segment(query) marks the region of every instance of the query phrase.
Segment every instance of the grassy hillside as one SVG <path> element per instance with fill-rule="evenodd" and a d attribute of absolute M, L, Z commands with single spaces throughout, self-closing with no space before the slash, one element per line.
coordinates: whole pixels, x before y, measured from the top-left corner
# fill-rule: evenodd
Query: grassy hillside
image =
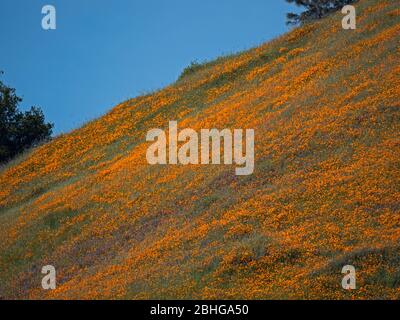
<path fill-rule="evenodd" d="M 186 72 L 176 83 L 157 92 L 121 103 L 104 116 L 29 152 L 0 170 L 0 298 L 131 298 L 253 298 L 257 299 L 298 298 L 400 298 L 400 94 L 399 58 L 400 10 L 398 0 L 361 0 L 357 5 L 357 30 L 342 30 L 340 13 L 296 29 L 273 41 L 239 54 L 218 59 Z M 232 165 L 147 165 L 145 133 L 152 128 L 168 128 L 168 120 L 177 120 L 180 128 L 250 128 L 255 129 L 255 172 L 248 176 L 236 176 Z M 341 288 L 341 267 L 346 264 L 355 265 L 357 272 L 357 290 L 347 291 Z M 57 290 L 41 290 L 41 267 L 48 264 L 55 265 L 57 272 Z"/>

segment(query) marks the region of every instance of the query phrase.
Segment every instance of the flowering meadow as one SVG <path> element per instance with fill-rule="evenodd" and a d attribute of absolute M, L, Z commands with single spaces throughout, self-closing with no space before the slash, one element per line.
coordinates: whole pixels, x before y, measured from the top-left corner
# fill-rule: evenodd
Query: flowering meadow
<path fill-rule="evenodd" d="M 224 57 L 205 63 L 167 87 L 156 92 L 123 102 L 102 117 L 25 153 L 0 169 L 0 298 L 25 299 L 217 299 L 400 299 L 400 8 L 398 0 L 360 0 L 357 4 L 357 30 L 342 30 L 340 12 L 321 20 L 304 25 L 274 40 L 244 52 Z M 166 128 L 171 120 L 177 120 L 180 128 L 255 129 L 255 167 L 252 176 L 235 176 L 234 165 L 149 165 L 146 160 L 146 132 L 152 128 Z M 57 289 L 43 291 L 41 267 L 50 264 L 57 269 Z M 353 265 L 357 273 L 357 290 L 344 290 L 341 285 L 343 265 Z"/>

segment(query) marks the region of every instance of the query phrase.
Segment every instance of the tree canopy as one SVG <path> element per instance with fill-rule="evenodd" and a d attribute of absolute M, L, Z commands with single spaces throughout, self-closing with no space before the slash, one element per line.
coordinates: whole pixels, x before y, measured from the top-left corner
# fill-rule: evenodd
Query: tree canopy
<path fill-rule="evenodd" d="M 291 25 L 295 25 L 302 24 L 309 21 L 320 19 L 332 12 L 339 10 L 346 5 L 356 2 L 356 0 L 285 0 L 289 3 L 293 3 L 305 9 L 302 13 L 298 14 L 294 13 L 287 13 L 287 24 Z"/>
<path fill-rule="evenodd" d="M 53 124 L 45 122 L 45 118 L 41 109 L 37 107 L 31 107 L 30 110 L 23 112 L 19 111 L 18 107 L 22 100 L 21 98 L 17 96 L 14 88 L 11 88 L 6 85 L 0 80 L 0 164 L 10 159 L 22 151 L 37 144 L 41 141 L 51 139 Z"/>

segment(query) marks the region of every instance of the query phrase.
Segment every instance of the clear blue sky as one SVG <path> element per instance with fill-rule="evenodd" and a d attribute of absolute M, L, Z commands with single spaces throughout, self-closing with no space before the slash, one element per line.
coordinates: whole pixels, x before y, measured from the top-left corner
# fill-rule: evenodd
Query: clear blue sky
<path fill-rule="evenodd" d="M 118 103 L 135 96 L 162 87 L 175 81 L 184 67 L 194 60 L 200 61 L 213 59 L 221 55 L 246 49 L 271 39 L 287 31 L 284 14 L 295 9 L 283 0 L 93 0 L 0 0 L 0 70 L 5 71 L 1 81 L 17 89 L 17 93 L 24 98 L 21 109 L 26 109 L 33 105 L 41 106 L 48 120 L 55 123 L 55 133 L 66 132 L 81 125 L 85 122 L 103 114 Z M 46 31 L 41 28 L 42 15 L 41 10 L 46 3 L 56 7 L 57 29 Z"/>

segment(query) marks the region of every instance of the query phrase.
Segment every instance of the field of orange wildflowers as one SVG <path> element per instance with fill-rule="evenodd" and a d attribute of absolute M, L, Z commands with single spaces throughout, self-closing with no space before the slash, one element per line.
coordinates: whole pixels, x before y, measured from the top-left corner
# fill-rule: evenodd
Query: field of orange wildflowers
<path fill-rule="evenodd" d="M 400 68 L 399 64 L 400 14 L 398 0 L 362 0 L 357 3 L 357 30 L 342 30 L 340 13 L 301 27 L 259 47 L 207 63 L 162 90 L 121 103 L 104 116 L 29 152 L 0 169 L 0 298 L 51 299 L 241 298 L 246 299 L 400 299 Z M 166 128 L 169 120 L 178 120 L 180 128 L 255 128 L 255 172 L 249 176 L 236 176 L 231 166 L 203 165 L 149 166 L 146 161 L 146 132 L 151 128 Z M 346 291 L 341 288 L 341 267 L 347 264 L 355 265 L 357 272 L 357 290 Z M 57 289 L 48 291 L 41 289 L 41 267 L 48 264 L 55 265 L 57 272 Z"/>

